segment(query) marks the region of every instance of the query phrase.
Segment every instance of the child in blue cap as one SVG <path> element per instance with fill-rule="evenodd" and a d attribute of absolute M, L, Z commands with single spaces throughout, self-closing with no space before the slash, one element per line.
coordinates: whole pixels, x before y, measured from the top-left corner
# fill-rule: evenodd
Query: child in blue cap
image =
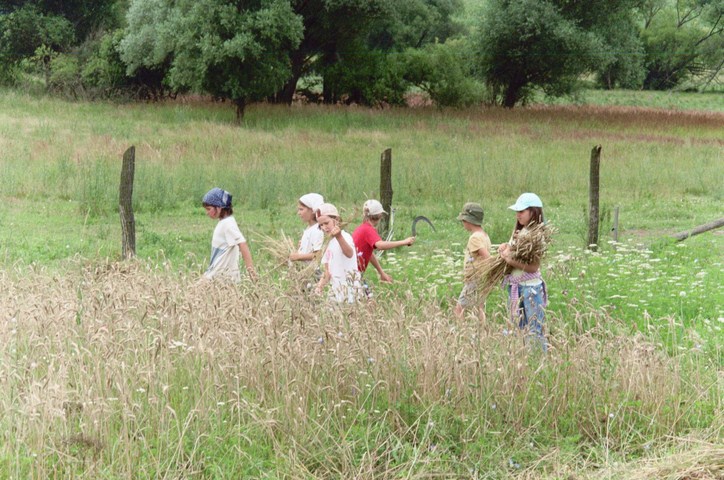
<path fill-rule="evenodd" d="M 203 276 L 209 279 L 221 279 L 237 283 L 241 282 L 241 277 L 239 265 L 239 257 L 241 256 L 245 264 L 247 272 L 252 279 L 256 280 L 257 276 L 254 267 L 251 254 L 245 238 L 241 232 L 236 221 L 233 216 L 232 197 L 230 193 L 219 188 L 213 188 L 204 195 L 202 202 L 207 214 L 210 218 L 218 220 L 212 238 L 210 264 Z"/>
<path fill-rule="evenodd" d="M 528 233 L 531 228 L 544 223 L 543 212 L 543 205 L 541 200 L 535 193 L 523 193 L 509 208 L 516 212 L 516 224 L 509 242 L 500 245 L 498 251 L 501 257 L 514 270 L 504 278 L 504 285 L 509 286 L 509 299 L 511 311 L 511 317 L 520 329 L 526 330 L 540 341 L 543 350 L 547 351 L 547 344 L 543 330 L 545 315 L 544 309 L 547 304 L 547 298 L 546 285 L 541 276 L 540 269 L 540 259 L 532 263 L 524 263 L 513 258 L 513 248 L 518 240 Z"/>

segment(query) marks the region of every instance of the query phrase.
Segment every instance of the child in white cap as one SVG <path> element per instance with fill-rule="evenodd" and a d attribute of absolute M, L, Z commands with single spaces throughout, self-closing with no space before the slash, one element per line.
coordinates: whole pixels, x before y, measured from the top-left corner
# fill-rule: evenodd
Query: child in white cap
<path fill-rule="evenodd" d="M 464 285 L 457 302 L 454 312 L 458 318 L 462 318 L 466 309 L 477 308 L 478 319 L 485 321 L 485 298 L 479 293 L 480 270 L 484 261 L 490 257 L 491 242 L 487 234 L 482 227 L 484 216 L 484 210 L 480 204 L 472 202 L 467 202 L 456 219 L 461 221 L 464 228 L 471 233 L 465 249 L 464 257 L 463 278 Z"/>
<path fill-rule="evenodd" d="M 237 283 L 241 281 L 241 276 L 239 266 L 239 256 L 243 259 L 247 271 L 251 278 L 255 280 L 257 276 L 254 267 L 251 254 L 245 238 L 241 232 L 236 221 L 233 216 L 232 197 L 230 193 L 219 188 L 213 188 L 203 196 L 202 202 L 207 214 L 210 218 L 218 220 L 212 238 L 210 264 L 203 277 L 210 279 L 221 279 Z"/>
<path fill-rule="evenodd" d="M 350 234 L 341 228 L 341 218 L 335 206 L 329 203 L 321 204 L 316 212 L 317 220 L 323 232 L 331 238 L 322 256 L 322 264 L 324 268 L 324 272 L 315 289 L 315 293 L 321 294 L 327 284 L 331 284 L 330 299 L 339 303 L 354 303 L 357 299 L 360 287 L 359 274 L 357 267 L 356 251 Z"/>
<path fill-rule="evenodd" d="M 381 238 L 376 228 L 383 216 L 388 213 L 383 208 L 380 202 L 371 198 L 365 202 L 363 206 L 363 221 L 353 232 L 352 237 L 357 250 L 358 266 L 359 271 L 363 274 L 370 263 L 377 270 L 380 280 L 383 282 L 391 283 L 392 279 L 382 268 L 377 258 L 374 254 L 375 249 L 382 250 L 386 250 L 403 246 L 411 246 L 414 242 L 416 237 L 409 237 L 403 240 L 395 241 L 386 241 Z"/>
<path fill-rule="evenodd" d="M 501 244 L 498 250 L 499 254 L 513 270 L 504 280 L 504 285 L 509 286 L 509 302 L 511 310 L 511 318 L 517 323 L 519 328 L 528 331 L 539 340 L 544 351 L 548 349 L 543 330 L 547 300 L 546 285 L 541 276 L 540 269 L 540 261 L 530 264 L 513 259 L 513 245 L 535 225 L 544 223 L 542 200 L 535 193 L 524 193 L 518 197 L 515 204 L 508 207 L 516 212 L 516 224 L 509 243 Z"/>
<path fill-rule="evenodd" d="M 319 227 L 316 217 L 316 211 L 324 202 L 323 196 L 317 193 L 309 193 L 300 197 L 298 201 L 297 214 L 303 222 L 307 225 L 300 240 L 298 250 L 290 254 L 289 260 L 293 261 L 312 261 L 321 250 L 324 242 L 324 233 Z"/>

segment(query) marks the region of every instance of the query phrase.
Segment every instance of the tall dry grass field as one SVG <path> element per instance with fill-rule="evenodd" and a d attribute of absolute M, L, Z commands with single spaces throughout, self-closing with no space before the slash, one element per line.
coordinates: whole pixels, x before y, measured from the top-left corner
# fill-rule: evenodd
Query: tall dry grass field
<path fill-rule="evenodd" d="M 337 310 L 322 308 L 323 299 L 302 297 L 272 282 L 238 288 L 213 285 L 145 263 L 72 263 L 62 275 L 39 268 L 1 271 L 0 392 L 4 438 L 0 448 L 0 475 L 4 478 L 474 478 L 578 478 L 669 447 L 678 437 L 696 435 L 704 463 L 697 478 L 722 478 L 722 377 L 709 358 L 689 351 L 670 357 L 644 335 L 617 334 L 617 320 L 594 310 L 572 305 L 566 323 L 573 326 L 585 316 L 599 315 L 600 328 L 577 331 L 555 327 L 563 320 L 551 318 L 551 350 L 543 357 L 520 336 L 472 320 L 456 321 L 434 301 L 412 297 L 380 298 L 376 305 Z"/>

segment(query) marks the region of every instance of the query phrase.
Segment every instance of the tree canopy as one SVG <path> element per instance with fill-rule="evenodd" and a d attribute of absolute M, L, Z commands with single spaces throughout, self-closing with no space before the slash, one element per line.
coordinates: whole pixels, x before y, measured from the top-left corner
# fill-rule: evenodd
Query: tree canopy
<path fill-rule="evenodd" d="M 172 88 L 179 90 L 187 89 L 206 92 L 218 97 L 231 99 L 236 106 L 237 120 L 241 119 L 247 102 L 263 99 L 277 91 L 291 75 L 289 54 L 302 39 L 302 22 L 287 2 L 280 0 L 265 0 L 241 2 L 230 2 L 222 0 L 133 0 L 129 10 L 127 36 L 121 44 L 122 58 L 128 65 L 128 74 L 140 67 L 156 67 L 167 64 L 168 68 L 165 80 Z"/>
<path fill-rule="evenodd" d="M 724 0 L 378 0 L 0 0 L 0 83 L 27 82 L 73 98 L 116 95 L 153 99 L 187 90 L 233 101 L 240 119 L 248 102 L 263 100 L 290 104 L 295 98 L 372 105 L 405 104 L 410 93 L 421 89 L 436 105 L 459 106 L 489 101 L 510 107 L 524 103 L 536 92 L 557 96 L 573 92 L 584 80 L 604 88 L 660 89 L 716 88 L 721 84 L 724 65 Z M 304 96 L 295 95 L 300 84 Z"/>

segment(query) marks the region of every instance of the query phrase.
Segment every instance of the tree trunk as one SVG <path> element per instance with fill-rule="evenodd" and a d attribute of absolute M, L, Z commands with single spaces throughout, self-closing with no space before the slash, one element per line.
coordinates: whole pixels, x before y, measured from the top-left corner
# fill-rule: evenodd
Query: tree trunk
<path fill-rule="evenodd" d="M 244 116 L 246 104 L 246 99 L 244 98 L 240 98 L 242 99 L 238 99 L 234 100 L 234 101 L 236 108 L 236 123 L 240 125 L 242 121 Z"/>
<path fill-rule="evenodd" d="M 523 86 L 516 84 L 509 84 L 505 91 L 505 95 L 503 101 L 503 106 L 507 108 L 513 108 L 520 99 L 520 93 Z"/>
<path fill-rule="evenodd" d="M 295 94 L 298 82 L 304 70 L 304 54 L 300 51 L 296 51 L 291 58 L 291 75 L 280 91 L 278 91 L 274 97 L 274 103 L 284 103 L 288 105 L 291 105 Z"/>

